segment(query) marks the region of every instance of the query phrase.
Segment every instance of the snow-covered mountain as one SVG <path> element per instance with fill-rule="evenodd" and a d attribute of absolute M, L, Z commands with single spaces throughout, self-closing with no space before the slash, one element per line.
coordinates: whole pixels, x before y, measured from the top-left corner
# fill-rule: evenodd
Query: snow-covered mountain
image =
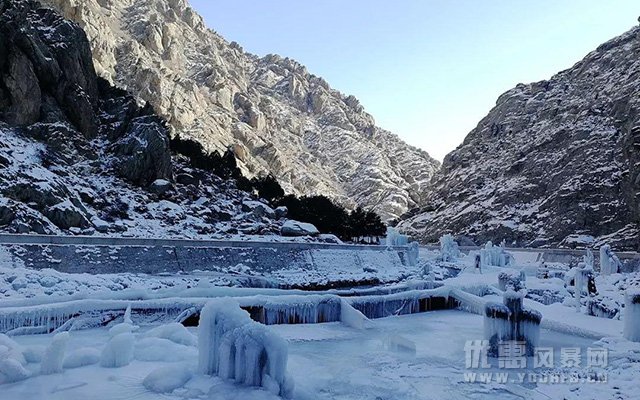
<path fill-rule="evenodd" d="M 406 215 L 400 225 L 402 229 L 426 241 L 433 241 L 446 232 L 468 236 L 479 242 L 505 239 L 522 245 L 571 244 L 604 241 L 613 242 L 620 247 L 640 249 L 640 28 L 636 28 L 600 46 L 571 68 L 561 72 L 546 81 L 519 85 L 500 96 L 496 105 L 468 136 L 460 146 L 446 157 L 422 208 Z"/>
<path fill-rule="evenodd" d="M 89 38 L 98 75 L 128 90 L 140 99 L 149 102 L 169 122 L 173 134 L 199 141 L 208 150 L 222 150 L 232 144 L 245 172 L 249 176 L 271 171 L 287 191 L 297 194 L 325 194 L 348 206 L 361 205 L 375 210 L 385 218 L 397 216 L 422 203 L 428 182 L 440 164 L 425 152 L 410 146 L 391 133 L 377 127 L 355 97 L 342 95 L 321 78 L 310 74 L 305 67 L 290 59 L 271 54 L 261 58 L 247 53 L 235 42 L 228 42 L 214 31 L 206 28 L 201 17 L 183 0 L 46 0 L 66 17 L 81 24 Z"/>
<path fill-rule="evenodd" d="M 210 173 L 189 168 L 185 160 L 170 153 L 168 129 L 164 121 L 149 107 L 140 107 L 132 96 L 100 79 L 95 72 L 88 38 L 80 27 L 32 0 L 0 0 L 0 229 L 5 232 L 50 234 L 71 233 L 166 237 L 228 237 L 238 233 L 267 234 L 278 233 L 283 222 L 274 211 L 246 193 L 236 189 L 234 181 L 222 179 Z"/>

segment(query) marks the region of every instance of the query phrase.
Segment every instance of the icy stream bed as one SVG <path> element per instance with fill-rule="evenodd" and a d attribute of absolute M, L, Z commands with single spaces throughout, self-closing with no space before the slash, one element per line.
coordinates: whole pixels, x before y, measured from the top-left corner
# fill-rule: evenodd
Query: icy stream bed
<path fill-rule="evenodd" d="M 339 323 L 269 326 L 270 330 L 289 340 L 289 360 L 288 369 L 295 382 L 295 399 L 492 399 L 547 398 L 533 385 L 462 383 L 465 366 L 465 344 L 467 340 L 482 339 L 482 317 L 459 311 L 440 311 L 426 313 L 379 319 L 371 322 L 368 329 L 356 330 Z M 64 373 L 45 376 L 39 375 L 17 383 L 2 385 L 0 399 L 36 400 L 45 398 L 54 400 L 83 399 L 101 400 L 122 399 L 232 399 L 245 400 L 278 398 L 260 389 L 242 388 L 214 377 L 195 375 L 185 386 L 169 394 L 152 393 L 143 386 L 143 380 L 153 370 L 165 366 L 195 371 L 197 362 L 197 347 L 165 343 L 169 347 L 144 352 L 141 347 L 145 333 L 151 327 L 145 327 L 136 333 L 136 358 L 131 364 L 121 368 L 105 368 L 95 365 L 72 369 L 65 369 Z M 72 332 L 68 348 L 91 347 L 100 350 L 108 339 L 107 329 Z M 589 347 L 591 340 L 550 332 L 543 329 L 541 345 L 555 347 L 572 346 Z M 47 345 L 51 339 L 51 334 L 15 337 L 21 346 Z M 149 352 L 154 354 L 160 361 L 140 361 L 149 358 Z M 37 375 L 37 364 L 28 364 Z M 556 388 L 541 388 L 545 393 Z"/>

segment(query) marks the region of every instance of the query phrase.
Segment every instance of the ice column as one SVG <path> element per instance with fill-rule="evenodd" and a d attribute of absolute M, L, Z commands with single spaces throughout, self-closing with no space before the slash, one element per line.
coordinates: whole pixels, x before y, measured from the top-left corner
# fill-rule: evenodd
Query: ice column
<path fill-rule="evenodd" d="M 634 289 L 636 290 L 629 290 L 625 293 L 624 324 L 623 334 L 626 339 L 636 342 L 640 342 L 640 290 Z"/>
<path fill-rule="evenodd" d="M 499 344 L 505 341 L 512 341 L 523 342 L 527 355 L 532 356 L 539 340 L 540 324 L 542 317 L 540 313 L 534 310 L 530 310 L 523 307 L 523 303 L 524 291 L 515 292 L 509 289 L 504 295 L 503 300 L 504 304 L 496 303 L 489 303 L 485 306 L 484 329 L 485 337 L 489 342 L 489 348 L 488 353 L 492 356 L 498 356 Z"/>
<path fill-rule="evenodd" d="M 289 398 L 292 394 L 293 386 L 292 381 L 286 372 L 288 353 L 287 341 L 272 332 L 265 326 L 253 321 L 247 312 L 241 309 L 236 300 L 220 298 L 209 302 L 202 310 L 200 315 L 199 336 L 199 370 L 205 374 L 216 374 L 222 378 L 233 380 L 238 383 L 249 386 L 261 386 L 272 393 Z"/>

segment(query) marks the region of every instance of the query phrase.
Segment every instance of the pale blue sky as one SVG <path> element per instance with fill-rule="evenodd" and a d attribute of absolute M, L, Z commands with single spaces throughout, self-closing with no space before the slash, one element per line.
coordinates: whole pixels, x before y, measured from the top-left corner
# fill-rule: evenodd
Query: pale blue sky
<path fill-rule="evenodd" d="M 548 78 L 556 72 L 569 67 L 603 42 L 637 25 L 640 5 L 637 0 L 532 0 L 526 1 L 504 0 L 268 0 L 190 0 L 191 5 L 203 16 L 208 26 L 221 34 L 229 41 L 237 41 L 245 50 L 261 56 L 272 53 L 293 58 L 306 65 L 309 71 L 326 79 L 332 87 L 357 97 L 380 126 L 397 134 L 411 144 L 422 148 L 439 160 L 461 143 L 466 135 L 491 108 L 500 94 L 521 82 L 530 82 Z"/>

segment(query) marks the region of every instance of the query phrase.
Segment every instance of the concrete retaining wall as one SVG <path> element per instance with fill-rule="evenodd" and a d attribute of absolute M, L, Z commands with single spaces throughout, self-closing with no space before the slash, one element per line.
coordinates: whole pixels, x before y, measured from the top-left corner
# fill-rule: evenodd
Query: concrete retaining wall
<path fill-rule="evenodd" d="M 388 248 L 381 246 L 343 245 L 320 243 L 264 242 L 240 241 L 212 241 L 87 237 L 69 237 L 26 235 L 0 235 L 0 249 L 28 267 L 37 269 L 52 268 L 62 272 L 77 273 L 119 273 L 123 272 L 155 274 L 162 273 L 190 272 L 196 270 L 226 272 L 242 263 L 253 274 L 268 276 L 294 274 L 293 284 L 306 282 L 315 283 L 361 281 L 378 276 L 381 281 L 392 281 L 401 278 L 410 267 L 407 247 Z"/>

